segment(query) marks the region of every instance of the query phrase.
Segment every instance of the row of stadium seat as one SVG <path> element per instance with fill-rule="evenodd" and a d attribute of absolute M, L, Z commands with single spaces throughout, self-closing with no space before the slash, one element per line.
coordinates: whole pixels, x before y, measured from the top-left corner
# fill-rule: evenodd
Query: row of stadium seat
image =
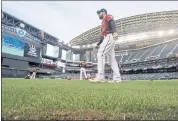
<path fill-rule="evenodd" d="M 169 79 L 178 79 L 178 72 L 174 72 L 170 73 L 153 73 L 147 74 L 149 73 L 145 74 L 130 74 L 122 75 L 122 80 L 154 80 Z"/>
<path fill-rule="evenodd" d="M 173 72 L 169 73 L 165 72 L 167 73 L 148 73 L 142 74 L 144 73 L 140 74 L 125 74 L 121 76 L 122 80 L 154 80 L 169 79 L 178 79 L 178 72 Z M 78 74 L 72 73 L 63 73 L 65 74 L 60 74 L 48 76 L 43 76 L 43 78 L 51 78 L 51 77 L 55 78 L 59 78 L 66 79 L 68 76 L 73 78 L 74 79 L 79 79 L 80 76 L 78 72 Z M 106 73 L 105 76 L 106 79 L 112 79 L 112 74 Z M 93 73 L 89 76 L 93 77 L 96 75 Z"/>
<path fill-rule="evenodd" d="M 134 65 L 126 67 L 122 67 L 122 70 L 125 71 L 133 70 L 137 70 L 142 69 L 140 70 L 147 69 L 152 69 L 163 68 L 167 68 L 174 67 L 178 64 L 175 62 L 167 62 L 163 63 L 165 62 L 159 63 L 155 63 L 151 62 L 150 65 L 148 62 L 146 66 L 143 64 Z"/>
<path fill-rule="evenodd" d="M 161 58 L 165 58 L 169 56 L 174 54 L 178 54 L 178 40 L 174 41 L 168 43 L 162 44 L 155 46 L 150 47 L 145 49 L 136 50 L 132 51 L 129 51 L 127 55 L 116 56 L 116 59 L 122 63 L 139 62 L 146 60 L 155 59 Z"/>

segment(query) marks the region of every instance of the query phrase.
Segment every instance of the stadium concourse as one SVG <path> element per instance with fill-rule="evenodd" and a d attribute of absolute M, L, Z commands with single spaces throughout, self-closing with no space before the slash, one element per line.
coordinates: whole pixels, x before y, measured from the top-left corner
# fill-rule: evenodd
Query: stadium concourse
<path fill-rule="evenodd" d="M 2 54 L 1 58 L 2 62 L 2 76 L 5 77 L 17 78 L 21 77 L 23 78 L 29 74 L 36 73 L 36 78 L 62 78 L 79 79 L 80 69 L 80 63 L 87 59 L 87 74 L 90 75 L 90 78 L 95 77 L 97 70 L 97 61 L 96 54 L 98 48 L 93 49 L 98 41 L 100 33 L 99 32 L 100 26 L 93 28 L 90 30 L 85 32 L 71 40 L 69 44 L 64 44 L 61 40 L 9 14 L 3 11 L 2 24 Z M 116 56 L 122 77 L 123 80 L 135 80 L 178 79 L 178 10 L 173 11 L 167 11 L 143 14 L 120 19 L 116 20 L 116 24 L 119 35 L 119 39 L 116 43 Z M 109 61 L 106 57 L 106 65 L 105 69 L 106 75 L 105 74 L 106 79 L 111 79 L 112 72 L 109 63 Z M 67 56 L 63 56 L 65 52 Z"/>

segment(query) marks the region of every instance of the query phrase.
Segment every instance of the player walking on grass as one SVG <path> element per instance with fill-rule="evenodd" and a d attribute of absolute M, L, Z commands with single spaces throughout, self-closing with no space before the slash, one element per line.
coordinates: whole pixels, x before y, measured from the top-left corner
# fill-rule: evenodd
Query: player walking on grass
<path fill-rule="evenodd" d="M 112 15 L 107 14 L 107 13 L 106 9 L 102 9 L 98 11 L 97 12 L 97 13 L 102 21 L 101 30 L 101 38 L 97 45 L 99 48 L 97 56 L 98 60 L 97 64 L 98 72 L 96 78 L 92 79 L 91 79 L 88 81 L 95 82 L 102 82 L 104 81 L 105 73 L 104 75 L 105 65 L 105 57 L 108 56 L 109 58 L 111 67 L 113 71 L 113 81 L 109 81 L 110 83 L 114 83 L 114 82 L 118 83 L 121 82 L 121 78 L 118 66 L 118 64 L 115 58 L 115 49 L 114 51 L 115 45 L 115 41 L 118 40 L 118 33 L 116 31 L 116 27 L 115 22 Z"/>

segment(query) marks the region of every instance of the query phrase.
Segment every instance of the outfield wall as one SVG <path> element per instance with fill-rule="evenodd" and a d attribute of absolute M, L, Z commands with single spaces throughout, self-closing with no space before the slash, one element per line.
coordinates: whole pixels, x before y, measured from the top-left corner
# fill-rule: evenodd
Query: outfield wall
<path fill-rule="evenodd" d="M 27 72 L 29 64 L 29 62 L 31 62 L 39 64 L 41 63 L 42 53 L 41 55 L 42 49 L 42 45 L 41 40 L 38 39 L 26 32 L 26 31 L 19 28 L 11 27 L 13 26 L 2 25 L 2 53 L 1 57 L 2 63 L 2 77 L 24 77 L 26 76 L 28 72 Z"/>

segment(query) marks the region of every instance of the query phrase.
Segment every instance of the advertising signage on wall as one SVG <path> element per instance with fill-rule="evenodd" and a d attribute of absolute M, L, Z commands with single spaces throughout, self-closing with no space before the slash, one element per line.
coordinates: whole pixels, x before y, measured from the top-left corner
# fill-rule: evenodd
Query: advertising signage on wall
<path fill-rule="evenodd" d="M 25 43 L 21 40 L 17 38 L 3 34 L 2 35 L 2 52 L 9 54 L 20 56 L 24 56 L 24 51 Z"/>
<path fill-rule="evenodd" d="M 47 48 L 46 55 L 48 56 L 57 58 L 59 55 L 59 47 L 58 46 L 54 46 L 50 44 L 47 44 Z"/>
<path fill-rule="evenodd" d="M 19 28 L 14 27 L 5 25 L 2 25 L 2 52 L 5 53 L 18 56 L 25 57 L 27 57 L 22 59 L 28 59 L 28 61 L 35 62 L 36 62 L 41 59 L 41 41 L 37 38 L 31 35 L 24 30 L 23 30 Z"/>
<path fill-rule="evenodd" d="M 57 66 L 56 62 L 54 62 L 54 61 L 50 59 L 42 58 L 42 63 L 49 66 Z"/>
<path fill-rule="evenodd" d="M 26 32 L 25 30 L 18 28 L 10 26 L 4 25 L 2 23 L 2 32 L 8 34 L 10 34 L 14 36 L 19 37 L 23 39 L 28 39 L 28 41 L 38 44 L 42 43 L 41 42 L 40 40 Z"/>
<path fill-rule="evenodd" d="M 40 47 L 37 47 L 37 46 L 33 44 L 29 44 L 25 43 L 24 55 L 25 57 L 36 58 L 40 58 Z"/>

